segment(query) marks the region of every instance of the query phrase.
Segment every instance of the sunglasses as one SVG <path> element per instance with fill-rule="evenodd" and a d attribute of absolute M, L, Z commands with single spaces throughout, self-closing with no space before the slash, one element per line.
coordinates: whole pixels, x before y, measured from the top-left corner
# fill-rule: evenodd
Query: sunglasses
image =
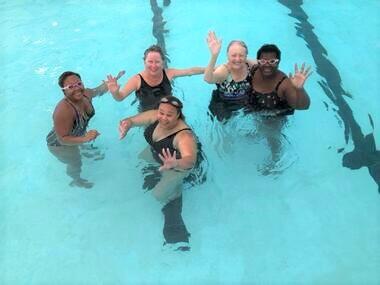
<path fill-rule="evenodd" d="M 70 89 L 70 90 L 75 88 L 78 87 L 82 87 L 83 85 L 83 84 L 80 80 L 79 82 L 65 86 L 66 87 L 61 88 L 61 90 L 65 90 Z"/>
<path fill-rule="evenodd" d="M 279 61 L 279 59 L 258 59 L 257 62 L 261 65 L 267 64 L 272 65 L 276 65 Z"/>
<path fill-rule="evenodd" d="M 165 97 L 161 99 L 160 102 L 160 103 L 164 103 L 169 104 L 175 107 L 176 108 L 182 109 L 183 106 L 181 102 L 174 100 L 169 100 L 169 99 Z"/>

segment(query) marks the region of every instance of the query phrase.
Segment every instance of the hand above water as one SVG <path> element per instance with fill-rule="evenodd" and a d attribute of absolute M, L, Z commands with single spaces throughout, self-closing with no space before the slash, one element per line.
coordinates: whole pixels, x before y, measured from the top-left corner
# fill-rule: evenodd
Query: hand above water
<path fill-rule="evenodd" d="M 305 63 L 303 63 L 299 71 L 298 66 L 299 65 L 295 64 L 294 77 L 291 72 L 290 74 L 289 72 L 289 77 L 294 87 L 298 89 L 302 89 L 304 84 L 308 77 L 312 74 L 311 67 L 312 66 L 310 66 L 305 69 Z"/>
<path fill-rule="evenodd" d="M 217 56 L 220 52 L 221 47 L 222 43 L 221 39 L 218 39 L 214 31 L 210 31 L 208 34 L 207 41 L 208 46 L 210 51 L 212 55 L 216 55 Z"/>
<path fill-rule="evenodd" d="M 116 77 L 111 76 L 113 75 L 107 75 L 107 80 L 105 82 L 107 85 L 109 92 L 111 92 L 113 94 L 119 91 L 120 85 L 118 85 L 117 80 L 125 73 L 119 72 L 118 76 Z M 119 74 L 123 73 L 122 74 L 122 75 Z"/>

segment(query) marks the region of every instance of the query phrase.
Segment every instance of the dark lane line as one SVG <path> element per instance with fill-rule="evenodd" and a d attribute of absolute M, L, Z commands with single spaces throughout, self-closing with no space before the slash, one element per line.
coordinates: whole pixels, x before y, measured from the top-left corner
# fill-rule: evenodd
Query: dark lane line
<path fill-rule="evenodd" d="M 278 0 L 279 3 L 290 9 L 290 16 L 298 20 L 295 27 L 297 36 L 302 38 L 306 43 L 306 45 L 310 50 L 316 65 L 316 72 L 324 79 L 317 82 L 324 92 L 337 108 L 335 110 L 342 121 L 344 126 L 344 136 L 346 144 L 352 139 L 354 146 L 353 150 L 344 154 L 342 161 L 342 166 L 352 169 L 358 169 L 362 167 L 367 167 L 371 176 L 377 184 L 379 193 L 380 193 L 380 151 L 377 151 L 373 132 L 365 136 L 355 119 L 353 113 L 344 97 L 351 97 L 349 93 L 342 88 L 342 81 L 338 70 L 327 57 L 327 51 L 320 42 L 317 36 L 313 31 L 314 27 L 308 20 L 308 16 L 302 8 L 303 0 Z M 368 113 L 370 124 L 374 130 L 374 126 L 372 117 Z M 327 107 L 328 105 L 324 102 Z"/>
<path fill-rule="evenodd" d="M 156 0 L 150 0 L 151 8 L 153 15 L 152 21 L 153 23 L 153 28 L 152 32 L 157 41 L 157 45 L 161 47 L 165 56 L 165 68 L 167 68 L 167 63 L 171 61 L 170 60 L 167 53 L 165 39 L 165 34 L 169 32 L 169 30 L 166 30 L 165 27 L 166 21 L 164 21 L 162 13 L 163 13 L 163 8 L 159 7 Z M 170 5 L 170 0 L 164 0 L 163 2 L 163 6 L 166 7 Z"/>

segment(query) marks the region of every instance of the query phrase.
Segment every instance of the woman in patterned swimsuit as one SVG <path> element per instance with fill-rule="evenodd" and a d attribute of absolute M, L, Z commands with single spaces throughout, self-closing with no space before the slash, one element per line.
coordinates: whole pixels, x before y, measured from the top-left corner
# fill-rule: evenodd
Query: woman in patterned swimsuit
<path fill-rule="evenodd" d="M 109 90 L 105 82 L 96 88 L 92 89 L 85 88 L 82 82 L 79 74 L 69 71 L 65 71 L 59 78 L 58 83 L 62 90 L 65 97 L 57 105 L 53 114 L 54 127 L 49 133 L 46 138 L 47 144 L 50 151 L 53 154 L 62 162 L 67 164 L 67 173 L 73 180 L 69 185 L 88 188 L 92 187 L 92 183 L 80 177 L 81 165 L 82 165 L 80 151 L 78 146 L 95 139 L 99 134 L 97 130 L 91 130 L 87 131 L 87 126 L 91 118 L 94 116 L 95 112 L 92 102 L 92 97 L 100 96 Z M 117 78 L 120 78 L 124 73 L 123 71 L 118 74 Z"/>
<path fill-rule="evenodd" d="M 161 173 L 151 190 L 154 197 L 163 204 L 162 211 L 164 215 L 165 221 L 163 232 L 166 244 L 174 246 L 174 250 L 181 250 L 186 251 L 190 249 L 188 242 L 190 235 L 186 228 L 181 215 L 182 207 L 182 189 L 183 179 L 188 176 L 191 170 L 197 167 L 198 157 L 199 151 L 196 138 L 192 131 L 186 123 L 182 111 L 182 104 L 180 100 L 173 96 L 168 96 L 160 99 L 158 110 L 150 110 L 122 120 L 119 126 L 120 138 L 124 138 L 130 128 L 138 126 L 147 126 L 144 133 L 145 138 L 150 146 L 152 155 L 152 159 L 160 164 L 159 169 Z"/>
<path fill-rule="evenodd" d="M 310 99 L 307 93 L 303 87 L 305 82 L 310 75 L 310 67 L 306 68 L 304 63 L 299 70 L 297 64 L 295 66 L 295 73 L 288 78 L 283 72 L 278 69 L 279 63 L 281 59 L 281 52 L 276 45 L 269 44 L 262 46 L 257 53 L 257 58 L 258 66 L 252 72 L 252 92 L 250 96 L 250 104 L 253 111 L 257 114 L 258 124 L 258 132 L 263 134 L 266 138 L 272 154 L 272 162 L 279 161 L 281 154 L 281 129 L 286 124 L 286 115 L 292 115 L 295 109 L 300 110 L 308 109 L 310 105 Z"/>
<path fill-rule="evenodd" d="M 144 70 L 130 78 L 121 90 L 116 78 L 109 75 L 107 85 L 115 100 L 119 101 L 123 100 L 127 97 L 134 91 L 136 92 L 136 96 L 140 103 L 138 108 L 140 112 L 151 110 L 157 107 L 158 102 L 165 96 L 172 94 L 172 89 L 171 82 L 175 77 L 189 76 L 204 73 L 204 67 L 194 67 L 183 69 L 165 68 L 165 56 L 161 48 L 156 45 L 154 45 L 145 50 L 143 59 L 144 61 Z"/>
<path fill-rule="evenodd" d="M 235 40 L 229 43 L 227 50 L 228 62 L 216 68 L 215 66 L 221 47 L 221 40 L 217 38 L 214 32 L 209 32 L 207 40 L 209 49 L 211 54 L 211 58 L 209 63 L 205 70 L 204 79 L 208 83 L 212 84 L 216 83 L 217 89 L 213 91 L 209 109 L 214 116 L 220 121 L 230 118 L 237 111 L 247 106 L 249 95 L 251 91 L 251 69 L 256 62 L 247 59 L 248 50 L 246 44 L 242 41 Z"/>

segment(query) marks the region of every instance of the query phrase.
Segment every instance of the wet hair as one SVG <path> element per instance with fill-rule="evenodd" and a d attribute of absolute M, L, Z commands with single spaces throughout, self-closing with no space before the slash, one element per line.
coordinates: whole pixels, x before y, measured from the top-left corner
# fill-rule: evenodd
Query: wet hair
<path fill-rule="evenodd" d="M 167 95 L 169 96 L 165 96 L 160 100 L 158 105 L 163 104 L 168 104 L 176 108 L 179 115 L 179 119 L 185 120 L 185 117 L 182 112 L 183 105 L 181 101 L 176 97 L 175 96 Z"/>
<path fill-rule="evenodd" d="M 261 54 L 264 53 L 275 53 L 277 59 L 281 60 L 281 52 L 279 48 L 276 45 L 272 44 L 264 44 L 257 52 L 257 59 L 260 59 Z"/>
<path fill-rule="evenodd" d="M 77 73 L 70 71 L 66 71 L 64 72 L 59 76 L 58 83 L 61 88 L 65 87 L 63 85 L 63 84 L 66 78 L 73 75 L 77 76 L 80 80 L 81 79 L 80 75 Z"/>
<path fill-rule="evenodd" d="M 238 40 L 234 40 L 230 42 L 227 47 L 227 54 L 230 48 L 233 44 L 238 44 L 244 48 L 245 48 L 246 52 L 246 55 L 248 55 L 248 48 L 244 41 Z"/>
<path fill-rule="evenodd" d="M 165 56 L 160 46 L 157 45 L 153 45 L 151 46 L 147 49 L 144 52 L 143 60 L 145 61 L 146 57 L 147 57 L 148 53 L 152 52 L 156 52 L 160 54 L 161 58 L 164 62 L 165 59 Z"/>

